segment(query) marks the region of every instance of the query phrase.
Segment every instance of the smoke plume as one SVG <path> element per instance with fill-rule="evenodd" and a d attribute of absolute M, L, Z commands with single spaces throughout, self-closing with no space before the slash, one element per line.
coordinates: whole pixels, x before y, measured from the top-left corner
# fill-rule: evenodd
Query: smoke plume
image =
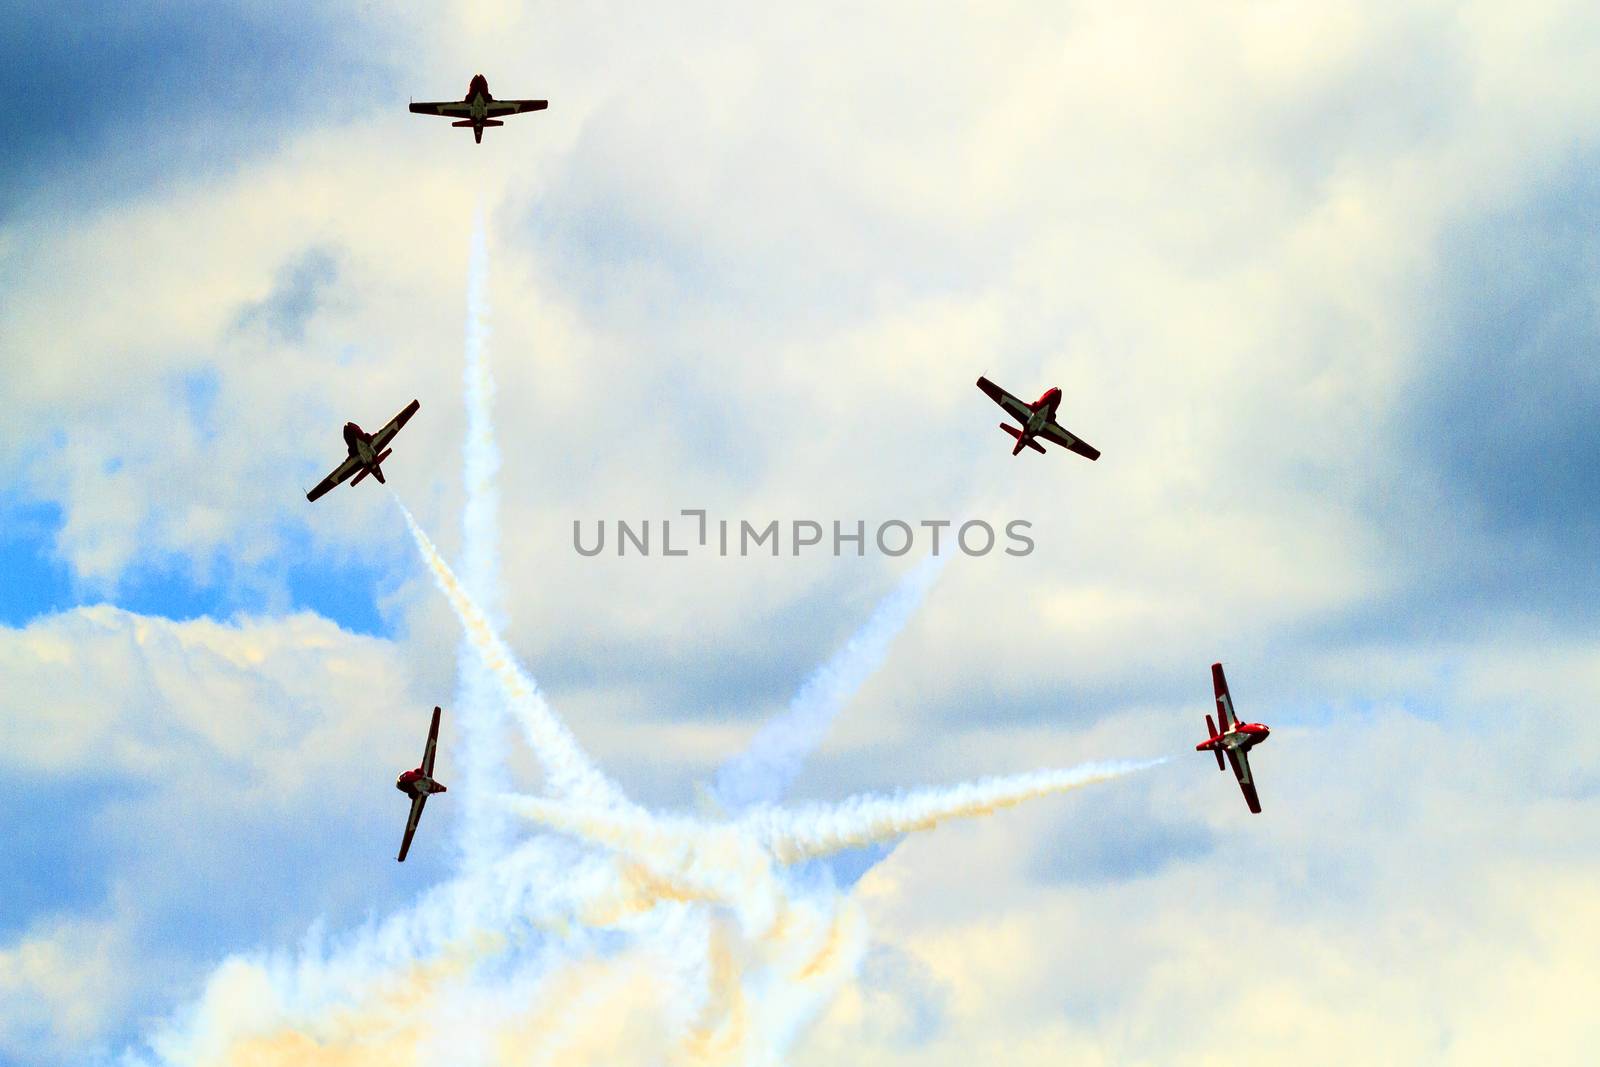
<path fill-rule="evenodd" d="M 500 460 L 492 420 L 494 384 L 488 361 L 488 255 L 482 208 L 475 216 L 469 265 L 463 385 L 466 414 L 466 434 L 463 449 L 464 496 L 461 585 L 489 618 L 502 623 L 499 601 L 498 491 L 496 481 Z M 504 765 L 506 713 L 500 690 L 467 636 L 463 636 L 458 662 L 458 687 L 453 716 L 460 741 L 455 749 L 460 810 L 460 847 L 465 867 L 479 867 L 506 850 L 509 831 L 503 806 L 493 802 L 494 796 L 508 787 Z"/>

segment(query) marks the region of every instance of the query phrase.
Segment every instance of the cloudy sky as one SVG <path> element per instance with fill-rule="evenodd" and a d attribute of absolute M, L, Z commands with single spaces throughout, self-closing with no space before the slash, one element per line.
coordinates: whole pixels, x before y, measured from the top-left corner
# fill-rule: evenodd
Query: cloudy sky
<path fill-rule="evenodd" d="M 463 335 L 474 218 L 486 228 L 507 640 L 599 763 L 642 803 L 680 809 L 868 616 L 918 556 L 582 557 L 572 549 L 573 522 L 662 520 L 692 507 L 735 521 L 1029 520 L 1035 552 L 955 558 L 795 787 L 808 800 L 1107 758 L 1175 755 L 1154 771 L 909 840 L 856 887 L 872 938 L 861 968 L 792 1046 L 796 1064 L 1590 1062 L 1600 975 L 1599 639 L 1600 429 L 1600 13 L 1585 3 L 1159 3 L 680 5 L 86 4 L 22 2 L 0 47 L 6 151 L 0 175 L 0 693 L 9 860 L 0 874 L 0 1063 L 73 1064 L 144 1055 L 231 955 L 283 951 L 407 907 L 457 862 L 457 810 L 436 802 L 405 866 L 392 861 L 405 810 L 391 776 L 413 764 L 428 710 L 454 694 L 459 633 L 387 493 L 368 483 L 308 506 L 302 494 L 342 456 L 341 422 L 377 427 L 414 396 L 423 402 L 386 468 L 391 486 L 450 557 L 462 543 Z M 1240 713 L 1275 728 L 1254 759 L 1266 812 L 1253 818 L 1196 743 L 1215 659 L 1225 661 Z M 979 373 L 1027 397 L 1061 386 L 1061 421 L 1105 454 L 1012 457 Z M 472 138 L 403 104 L 459 96 L 480 70 L 498 96 L 549 98 L 550 109 Z M 533 792 L 541 780 L 522 754 L 511 770 Z"/>

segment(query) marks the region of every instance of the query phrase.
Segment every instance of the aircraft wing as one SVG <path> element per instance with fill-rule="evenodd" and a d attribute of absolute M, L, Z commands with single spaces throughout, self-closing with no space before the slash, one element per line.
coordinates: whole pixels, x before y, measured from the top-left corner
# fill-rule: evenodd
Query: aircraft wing
<path fill-rule="evenodd" d="M 347 480 L 361 465 L 358 459 L 352 456 L 346 458 L 340 465 L 307 494 L 308 501 L 314 502 L 333 488 Z"/>
<path fill-rule="evenodd" d="M 975 384 L 1010 415 L 1025 424 L 1033 412 L 1030 405 L 1009 393 L 985 377 L 980 377 Z"/>
<path fill-rule="evenodd" d="M 1258 814 L 1262 812 L 1246 751 L 1229 749 L 1227 754 L 1250 812 Z"/>
<path fill-rule="evenodd" d="M 424 754 L 420 768 L 424 776 L 431 777 L 433 772 L 441 712 L 441 708 L 436 706 L 434 710 Z"/>
<path fill-rule="evenodd" d="M 374 434 L 371 444 L 374 450 L 381 452 L 386 445 L 395 437 L 400 430 L 420 408 L 420 402 L 414 399 L 411 403 L 382 428 Z"/>
<path fill-rule="evenodd" d="M 490 100 L 486 105 L 489 116 L 500 116 L 517 114 L 547 109 L 548 105 L 548 100 Z"/>
<path fill-rule="evenodd" d="M 404 862 L 427 799 L 427 793 L 417 795 L 413 798 L 400 850 L 397 858 L 399 862 Z"/>
<path fill-rule="evenodd" d="M 1221 663 L 1212 664 L 1213 682 L 1220 728 L 1220 732 L 1225 733 L 1238 723 Z"/>
<path fill-rule="evenodd" d="M 1040 431 L 1039 435 L 1092 461 L 1101 456 L 1099 451 L 1063 428 L 1059 424 L 1052 420 Z"/>
<path fill-rule="evenodd" d="M 464 115 L 470 113 L 471 105 L 462 100 L 438 102 L 412 102 L 409 106 L 410 112 L 419 114 L 449 116 Z"/>

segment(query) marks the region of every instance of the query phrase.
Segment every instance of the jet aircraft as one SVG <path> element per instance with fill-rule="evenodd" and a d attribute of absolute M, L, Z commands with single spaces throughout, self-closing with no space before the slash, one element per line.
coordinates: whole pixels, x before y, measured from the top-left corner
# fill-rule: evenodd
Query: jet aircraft
<path fill-rule="evenodd" d="M 1012 455 L 1017 456 L 1025 446 L 1043 454 L 1046 450 L 1036 441 L 1040 437 L 1066 448 L 1092 461 L 1098 459 L 1100 452 L 1061 427 L 1055 420 L 1055 414 L 1062 397 L 1061 390 L 1053 386 L 1032 404 L 1028 404 L 998 386 L 985 377 L 980 377 L 975 384 L 1004 409 L 1010 416 L 1023 424 L 1021 430 L 1003 422 L 999 426 L 1016 440 Z"/>
<path fill-rule="evenodd" d="M 481 143 L 484 128 L 504 126 L 503 117 L 548 108 L 548 100 L 499 100 L 491 95 L 485 75 L 477 74 L 471 79 L 466 97 L 459 101 L 427 102 L 410 102 L 409 109 L 412 113 L 460 118 L 451 123 L 452 127 L 472 127 L 475 143 Z"/>
<path fill-rule="evenodd" d="M 351 485 L 359 484 L 369 473 L 380 483 L 387 482 L 380 466 L 392 451 L 388 444 L 421 406 L 415 399 L 382 429 L 373 434 L 367 434 L 355 422 L 347 422 L 342 431 L 349 455 L 340 465 L 307 494 L 308 501 L 315 501 L 358 471 Z"/>
<path fill-rule="evenodd" d="M 447 792 L 446 787 L 432 778 L 442 708 L 435 706 L 421 766 L 399 774 L 395 787 L 411 798 L 411 805 L 398 858 L 399 863 L 405 860 L 421 815 L 429 795 Z"/>
<path fill-rule="evenodd" d="M 1267 726 L 1259 723 L 1242 723 L 1237 720 L 1221 663 L 1214 663 L 1212 669 L 1218 719 L 1222 728 L 1220 734 L 1210 715 L 1206 716 L 1209 738 L 1196 746 L 1196 751 L 1211 751 L 1216 759 L 1219 770 L 1225 770 L 1224 753 L 1231 764 L 1250 812 L 1260 814 L 1261 808 L 1248 758 L 1248 750 L 1268 738 L 1270 731 Z"/>

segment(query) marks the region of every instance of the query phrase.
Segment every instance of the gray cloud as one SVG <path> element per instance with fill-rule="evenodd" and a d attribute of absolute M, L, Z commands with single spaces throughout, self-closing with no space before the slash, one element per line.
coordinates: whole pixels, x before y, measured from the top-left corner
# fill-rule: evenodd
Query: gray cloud
<path fill-rule="evenodd" d="M 0 223 L 28 205 L 49 205 L 52 212 L 146 192 L 154 185 L 194 174 L 215 174 L 277 146 L 280 134 L 335 98 L 345 101 L 340 111 L 356 113 L 394 104 L 382 92 L 392 76 L 374 59 L 387 24 L 361 18 L 360 9 L 338 10 L 313 6 L 179 3 L 132 8 L 99 0 L 69 8 L 27 0 L 9 13 L 8 31 L 0 48 L 0 92 L 11 104 L 0 118 L 0 134 L 8 147 L 7 165 L 0 173 Z"/>
<path fill-rule="evenodd" d="M 1031 872 L 1045 881 L 1074 885 L 1111 885 L 1159 874 L 1172 864 L 1203 859 L 1216 847 L 1212 831 L 1203 821 L 1181 817 L 1153 802 L 1152 790 L 1132 781 L 1094 797 L 1092 802 L 1073 806 L 1071 813 L 1057 819 L 1053 831 L 1037 842 Z M 1220 805 L 1240 802 L 1231 776 L 1217 775 L 1206 803 Z"/>
<path fill-rule="evenodd" d="M 1433 307 L 1413 389 L 1395 417 L 1400 437 L 1418 464 L 1395 472 L 1411 486 L 1395 486 L 1383 521 L 1394 522 L 1420 551 L 1405 596 L 1413 604 L 1450 605 L 1451 626 L 1484 624 L 1513 603 L 1518 610 L 1550 610 L 1578 620 L 1594 619 L 1600 599 L 1600 572 L 1592 550 L 1600 528 L 1600 214 L 1600 188 L 1593 154 L 1567 160 L 1555 182 L 1525 193 L 1518 201 L 1450 229 L 1439 243 Z M 1402 601 L 1384 608 L 1402 615 L 1408 606 Z"/>
<path fill-rule="evenodd" d="M 276 342 L 296 345 L 304 343 L 307 323 L 324 304 L 327 292 L 338 282 L 339 264 L 337 250 L 320 245 L 305 250 L 280 268 L 271 291 L 263 300 L 249 305 L 240 312 L 237 320 L 240 330 L 261 326 Z"/>

